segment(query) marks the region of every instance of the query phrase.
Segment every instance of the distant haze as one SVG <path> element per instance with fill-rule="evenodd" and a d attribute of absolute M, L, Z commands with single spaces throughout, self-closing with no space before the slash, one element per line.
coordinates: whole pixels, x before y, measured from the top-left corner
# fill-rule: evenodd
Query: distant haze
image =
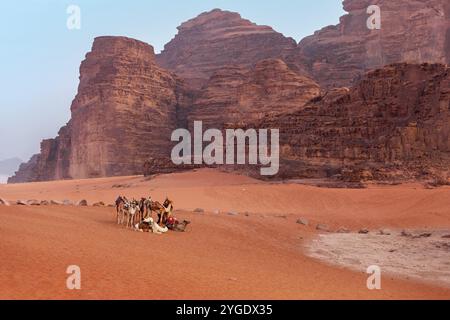
<path fill-rule="evenodd" d="M 0 160 L 0 184 L 2 183 L 6 183 L 8 178 L 16 172 L 22 162 L 22 160 L 18 158 L 12 158 L 10 159 Z"/>

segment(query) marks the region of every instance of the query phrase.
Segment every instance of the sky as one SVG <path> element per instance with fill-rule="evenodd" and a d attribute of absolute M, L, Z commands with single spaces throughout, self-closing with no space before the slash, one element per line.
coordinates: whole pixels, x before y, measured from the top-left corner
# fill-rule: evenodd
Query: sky
<path fill-rule="evenodd" d="M 55 138 L 60 128 L 70 119 L 70 105 L 77 92 L 80 64 L 91 47 L 94 38 L 103 35 L 117 35 L 135 38 L 146 42 L 154 46 L 157 53 L 177 34 L 177 26 L 203 12 L 217 8 L 238 12 L 245 18 L 262 25 L 269 25 L 286 36 L 294 38 L 297 42 L 325 26 L 337 24 L 340 16 L 344 14 L 341 0 L 157 0 L 10 0 L 2 2 L 0 9 L 0 160 L 17 156 L 26 162 L 33 154 L 39 153 L 41 139 Z M 81 11 L 81 29 L 72 31 L 67 28 L 67 8 L 71 5 L 77 5 Z"/>

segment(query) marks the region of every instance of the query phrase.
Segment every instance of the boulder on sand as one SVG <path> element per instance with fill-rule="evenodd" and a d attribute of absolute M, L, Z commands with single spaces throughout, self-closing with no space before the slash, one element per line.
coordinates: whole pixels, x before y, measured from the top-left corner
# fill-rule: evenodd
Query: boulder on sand
<path fill-rule="evenodd" d="M 88 204 L 87 200 L 83 200 L 85 199 L 81 200 L 76 203 L 76 206 L 88 206 Z"/>
<path fill-rule="evenodd" d="M 316 230 L 321 231 L 329 232 L 330 230 L 329 226 L 328 226 L 324 224 L 319 224 L 316 226 Z"/>
<path fill-rule="evenodd" d="M 0 205 L 6 206 L 10 206 L 10 203 L 6 200 L 2 198 L 0 198 Z"/>
<path fill-rule="evenodd" d="M 27 203 L 28 205 L 35 206 L 40 206 L 41 204 L 41 202 L 37 200 L 28 200 Z"/>
<path fill-rule="evenodd" d="M 309 224 L 309 220 L 305 218 L 300 218 L 297 220 L 297 224 L 302 224 L 300 225 L 308 226 Z"/>
<path fill-rule="evenodd" d="M 105 205 L 105 203 L 101 201 L 100 202 L 94 203 L 93 206 L 96 207 L 104 207 Z"/>

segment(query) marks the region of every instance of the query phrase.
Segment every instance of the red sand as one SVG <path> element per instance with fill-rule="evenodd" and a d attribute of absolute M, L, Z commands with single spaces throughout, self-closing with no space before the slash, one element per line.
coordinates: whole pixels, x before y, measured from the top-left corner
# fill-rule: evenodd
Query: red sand
<path fill-rule="evenodd" d="M 87 199 L 90 203 L 98 201 L 113 203 L 118 194 L 134 197 L 150 195 L 161 201 L 167 195 L 175 201 L 178 216 L 193 221 L 188 233 L 171 233 L 160 236 L 129 231 L 115 224 L 115 208 L 104 208 L 59 206 L 39 207 L 0 206 L 0 299 L 6 299 L 294 299 L 450 299 L 450 289 L 391 277 L 384 274 L 381 291 L 369 291 L 366 287 L 367 274 L 326 265 L 303 254 L 304 242 L 315 236 L 314 223 L 323 223 L 335 228 L 343 226 L 356 230 L 360 228 L 450 228 L 450 188 L 427 190 L 417 185 L 409 185 L 390 187 L 373 187 L 363 190 L 327 189 L 291 184 L 269 184 L 243 177 L 206 170 L 195 172 L 162 176 L 149 181 L 141 177 L 127 177 L 0 186 L 0 197 L 5 199 L 74 200 Z M 66 290 L 66 268 L 70 265 L 80 265 L 82 276 L 82 291 Z M 295 224 L 299 217 L 308 218 L 312 224 L 311 228 Z M 187 212 L 200 207 L 208 211 L 203 215 Z M 241 212 L 239 216 L 226 215 L 228 211 Z M 211 213 L 217 209 L 223 212 L 218 215 Z M 119 184 L 126 188 L 112 188 Z"/>

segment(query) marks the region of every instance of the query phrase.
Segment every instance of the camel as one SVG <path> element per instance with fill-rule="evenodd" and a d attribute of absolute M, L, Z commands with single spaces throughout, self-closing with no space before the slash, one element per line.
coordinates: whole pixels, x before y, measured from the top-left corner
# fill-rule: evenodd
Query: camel
<path fill-rule="evenodd" d="M 127 201 L 125 197 L 120 196 L 116 199 L 115 203 L 116 205 L 117 223 L 119 225 L 120 225 L 124 223 L 125 209 L 125 205 Z"/>
<path fill-rule="evenodd" d="M 147 219 L 152 216 L 152 207 L 153 201 L 151 197 L 147 197 L 149 198 L 141 198 L 139 204 L 142 215 L 142 220 Z"/>
<path fill-rule="evenodd" d="M 126 226 L 128 229 L 129 227 L 133 228 L 135 224 L 136 219 L 138 218 L 140 213 L 139 204 L 136 200 L 132 200 L 134 201 L 128 202 L 125 204 Z"/>
<path fill-rule="evenodd" d="M 186 220 L 180 223 L 177 219 L 173 217 L 169 217 L 167 220 L 166 226 L 167 226 L 169 230 L 175 231 L 178 232 L 185 232 L 188 225 L 192 223 L 191 222 Z"/>
<path fill-rule="evenodd" d="M 171 201 L 167 199 L 164 203 L 165 205 L 160 204 L 158 201 L 152 201 L 150 197 L 146 201 L 146 209 L 147 211 L 146 218 L 148 218 L 148 212 L 150 212 L 150 218 L 152 214 L 152 212 L 156 212 L 158 217 L 158 222 L 157 222 L 160 226 L 164 226 L 166 219 L 171 216 L 173 209 L 173 205 Z"/>

